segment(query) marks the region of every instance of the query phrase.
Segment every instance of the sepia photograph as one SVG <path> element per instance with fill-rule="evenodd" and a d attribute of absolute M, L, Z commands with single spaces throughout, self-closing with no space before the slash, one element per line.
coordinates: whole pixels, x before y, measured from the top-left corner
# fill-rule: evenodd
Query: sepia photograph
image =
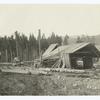
<path fill-rule="evenodd" d="M 94 96 L 100 95 L 100 4 L 0 4 L 0 96 L 89 96 L 96 95 Z"/>

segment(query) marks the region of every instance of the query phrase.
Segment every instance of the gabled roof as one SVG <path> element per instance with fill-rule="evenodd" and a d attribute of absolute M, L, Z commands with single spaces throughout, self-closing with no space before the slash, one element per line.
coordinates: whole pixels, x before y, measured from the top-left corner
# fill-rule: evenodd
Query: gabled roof
<path fill-rule="evenodd" d="M 58 47 L 58 48 L 51 52 L 53 54 L 54 53 L 61 52 L 68 53 L 72 53 L 90 44 L 88 43 L 76 43 L 78 44 L 74 44 L 63 46 Z"/>
<path fill-rule="evenodd" d="M 59 47 L 55 49 L 46 56 L 47 58 L 53 56 L 54 56 L 60 53 L 65 53 L 70 54 L 75 52 L 81 49 L 82 48 L 86 47 L 87 46 L 91 44 L 89 43 L 75 43 L 77 44 L 72 44 L 63 46 L 59 46 Z"/>

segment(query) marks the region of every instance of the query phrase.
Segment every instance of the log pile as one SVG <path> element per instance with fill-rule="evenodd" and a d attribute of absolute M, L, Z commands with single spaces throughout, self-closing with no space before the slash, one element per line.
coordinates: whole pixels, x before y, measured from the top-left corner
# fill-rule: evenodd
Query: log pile
<path fill-rule="evenodd" d="M 45 68 L 50 68 L 60 59 L 56 58 L 58 59 L 49 59 L 43 60 L 43 62 L 42 63 L 44 67 L 45 65 Z"/>

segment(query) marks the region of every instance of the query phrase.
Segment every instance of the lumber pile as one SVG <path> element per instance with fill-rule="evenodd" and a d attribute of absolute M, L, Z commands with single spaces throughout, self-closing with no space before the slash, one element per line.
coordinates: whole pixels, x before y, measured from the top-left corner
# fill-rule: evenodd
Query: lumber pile
<path fill-rule="evenodd" d="M 61 72 L 74 73 L 85 73 L 87 71 L 83 70 L 79 70 L 73 69 L 61 68 L 52 68 L 51 71 L 54 72 Z"/>
<path fill-rule="evenodd" d="M 26 65 L 34 65 L 34 61 L 23 61 L 23 64 Z"/>
<path fill-rule="evenodd" d="M 44 68 L 50 68 L 60 59 L 45 59 L 47 60 L 43 60 L 42 64 L 44 64 L 42 65 L 46 67 Z"/>
<path fill-rule="evenodd" d="M 8 63 L 4 62 L 6 63 L 0 63 L 0 66 L 11 66 L 12 64 L 13 63 Z"/>

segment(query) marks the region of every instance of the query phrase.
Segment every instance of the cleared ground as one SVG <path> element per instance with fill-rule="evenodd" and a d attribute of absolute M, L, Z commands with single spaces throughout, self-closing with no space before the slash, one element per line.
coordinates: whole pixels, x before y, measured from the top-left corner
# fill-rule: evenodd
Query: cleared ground
<path fill-rule="evenodd" d="M 26 74 L 10 73 L 0 72 L 0 95 L 100 95 L 100 71 L 99 69 L 95 71 L 91 71 L 87 74 L 81 74 L 61 72 L 50 72 L 50 74 L 42 75 L 44 74 L 32 74 L 31 76 L 30 72 L 28 75 Z"/>

